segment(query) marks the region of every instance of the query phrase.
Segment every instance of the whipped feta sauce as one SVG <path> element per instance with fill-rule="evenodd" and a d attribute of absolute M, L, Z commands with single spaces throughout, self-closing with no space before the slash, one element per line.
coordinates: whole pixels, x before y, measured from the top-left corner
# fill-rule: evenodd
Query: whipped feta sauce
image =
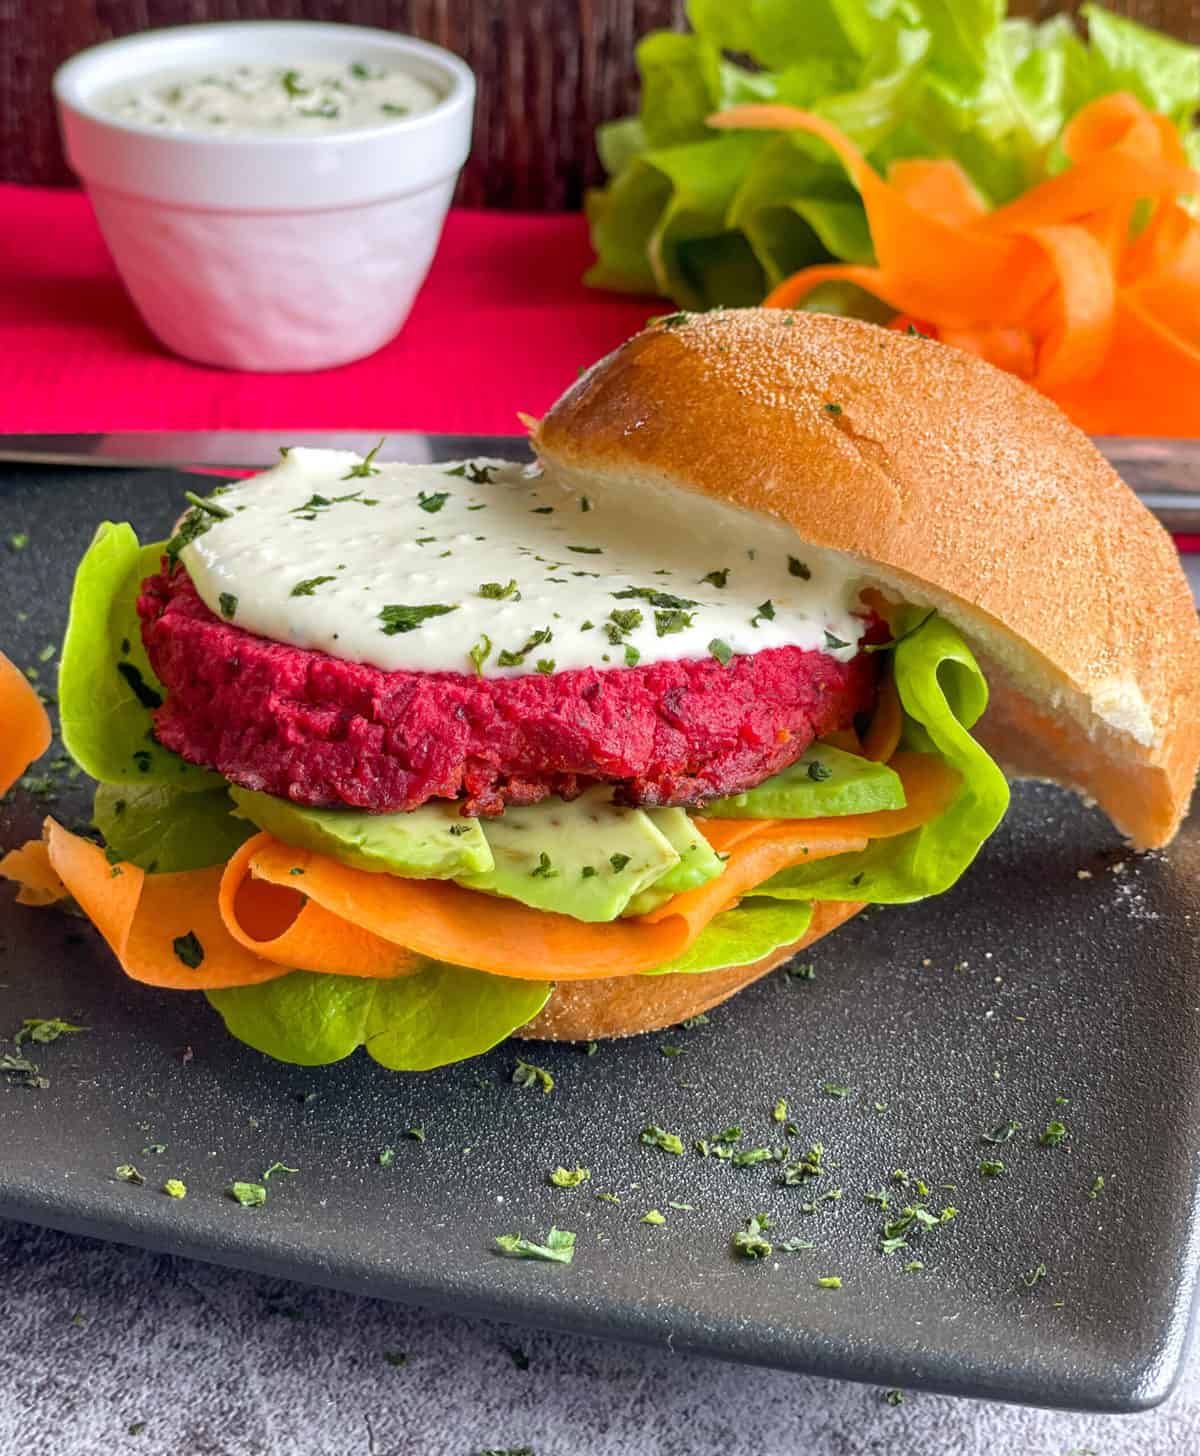
<path fill-rule="evenodd" d="M 279 65 L 244 64 L 204 70 L 164 70 L 113 87 L 99 98 L 100 109 L 121 120 L 161 130 L 218 133 L 224 135 L 306 135 L 390 124 L 432 109 L 441 98 L 434 88 L 405 70 L 364 62 Z"/>
<path fill-rule="evenodd" d="M 207 512 L 194 507 L 189 521 L 205 529 L 179 551 L 202 599 L 216 614 L 262 637 L 388 670 L 450 671 L 498 678 L 583 668 L 618 668 L 671 660 L 729 657 L 789 645 L 851 658 L 865 628 L 856 615 L 857 580 L 845 560 L 804 546 L 790 526 L 683 490 L 626 493 L 609 485 L 591 495 L 569 489 L 532 467 L 482 460 L 453 465 L 402 465 L 342 452 L 296 447 L 272 470 L 214 493 Z"/>

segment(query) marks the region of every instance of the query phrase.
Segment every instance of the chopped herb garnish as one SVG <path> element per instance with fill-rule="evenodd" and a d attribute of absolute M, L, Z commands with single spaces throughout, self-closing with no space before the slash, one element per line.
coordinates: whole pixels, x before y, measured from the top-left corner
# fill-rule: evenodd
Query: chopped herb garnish
<path fill-rule="evenodd" d="M 123 1164 L 115 1168 L 115 1175 L 119 1180 L 142 1186 L 147 1180 L 133 1164 Z"/>
<path fill-rule="evenodd" d="M 576 1165 L 573 1171 L 561 1166 L 556 1167 L 549 1175 L 549 1180 L 552 1185 L 559 1188 L 573 1188 L 590 1179 L 591 1175 L 590 1169 Z"/>
<path fill-rule="evenodd" d="M 364 478 L 377 475 L 381 472 L 374 464 L 374 459 L 384 442 L 384 438 L 381 437 L 377 444 L 371 449 L 363 460 L 351 466 L 342 479 Z"/>
<path fill-rule="evenodd" d="M 182 550 L 210 529 L 213 523 L 212 518 L 202 510 L 192 509 L 187 512 L 174 535 L 169 539 L 164 548 L 164 554 L 171 562 L 173 567 Z"/>
<path fill-rule="evenodd" d="M 890 1406 L 898 1406 L 904 1403 L 905 1397 L 903 1391 L 896 1389 L 889 1389 L 884 1394 L 883 1400 Z"/>
<path fill-rule="evenodd" d="M 280 1173 L 295 1174 L 299 1173 L 300 1169 L 286 1165 L 279 1161 L 275 1161 L 262 1173 L 262 1179 L 265 1184 L 274 1174 Z"/>
<path fill-rule="evenodd" d="M 807 564 L 793 556 L 788 555 L 789 570 L 789 574 L 803 580 L 811 580 L 811 571 Z"/>
<path fill-rule="evenodd" d="M 535 671 L 544 675 L 550 675 L 554 673 L 556 666 L 556 659 L 542 658 L 535 661 Z"/>
<path fill-rule="evenodd" d="M 998 1159 L 984 1159 L 979 1162 L 978 1169 L 981 1176 L 988 1177 L 997 1177 L 1003 1175 L 1005 1171 L 1005 1165 L 1003 1161 Z"/>
<path fill-rule="evenodd" d="M 709 572 L 701 579 L 703 582 L 708 583 L 719 589 L 723 589 L 727 586 L 727 582 L 729 574 L 729 567 Z"/>
<path fill-rule="evenodd" d="M 693 613 L 678 609 L 656 610 L 654 614 L 656 635 L 661 638 L 667 635 L 672 635 L 683 631 L 691 626 L 693 621 Z"/>
<path fill-rule="evenodd" d="M 458 609 L 458 605 L 431 604 L 417 605 L 387 604 L 378 613 L 384 635 L 392 636 L 416 630 L 422 623 L 428 619 L 448 614 Z"/>
<path fill-rule="evenodd" d="M 681 311 L 664 316 L 660 316 L 649 320 L 649 325 L 667 329 L 677 328 L 689 318 L 689 313 Z"/>
<path fill-rule="evenodd" d="M 681 1023 L 682 1028 L 690 1030 L 702 1025 L 706 1025 L 710 1023 L 710 1017 L 705 1013 L 701 1012 L 687 1018 Z"/>
<path fill-rule="evenodd" d="M 419 1143 L 424 1143 L 426 1140 L 426 1134 L 423 1126 L 413 1126 L 406 1129 L 406 1136 Z"/>
<path fill-rule="evenodd" d="M 1009 1141 L 1022 1125 L 1018 1120 L 1012 1119 L 1000 1124 L 989 1132 L 982 1133 L 980 1141 L 991 1144 L 1000 1144 Z"/>
<path fill-rule="evenodd" d="M 169 1196 L 176 1199 L 181 1199 L 185 1197 L 187 1192 L 187 1188 L 183 1181 L 177 1178 L 168 1178 L 162 1186 L 162 1191 Z"/>
<path fill-rule="evenodd" d="M 624 648 L 624 662 L 625 666 L 631 668 L 637 666 L 641 658 L 641 653 L 636 647 L 627 644 Z"/>
<path fill-rule="evenodd" d="M 488 484 L 493 482 L 498 466 L 479 466 L 471 462 L 464 462 L 459 465 L 445 470 L 447 475 L 465 478 L 470 484 Z"/>
<path fill-rule="evenodd" d="M 826 650 L 833 651 L 849 647 L 851 644 L 839 638 L 827 629 L 824 629 L 824 640 Z"/>
<path fill-rule="evenodd" d="M 1025 1287 L 1030 1288 L 1034 1287 L 1039 1281 L 1047 1275 L 1047 1267 L 1043 1262 L 1039 1264 L 1021 1276 L 1021 1281 Z"/>
<path fill-rule="evenodd" d="M 28 532 L 12 532 L 8 537 L 8 546 L 14 551 L 20 551 L 26 549 L 29 543 L 29 537 Z"/>
<path fill-rule="evenodd" d="M 1043 1146 L 1057 1147 L 1067 1136 L 1069 1131 L 1061 1121 L 1051 1120 L 1046 1125 L 1039 1137 L 1039 1143 Z"/>
<path fill-rule="evenodd" d="M 609 862 L 615 875 L 621 873 L 626 867 L 630 861 L 631 855 L 615 852 L 609 857 Z"/>
<path fill-rule="evenodd" d="M 49 1079 L 41 1075 L 37 1064 L 23 1057 L 10 1053 L 0 1053 L 0 1074 L 10 1082 L 33 1089 L 44 1089 L 50 1086 Z"/>
<path fill-rule="evenodd" d="M 811 963 L 802 963 L 795 965 L 789 965 L 784 968 L 784 973 L 787 980 L 792 981 L 801 980 L 810 981 L 815 979 L 815 966 Z"/>
<path fill-rule="evenodd" d="M 237 595 L 229 593 L 222 593 L 218 596 L 220 615 L 228 620 L 232 620 L 236 614 L 238 603 Z"/>
<path fill-rule="evenodd" d="M 825 412 L 833 416 L 840 416 L 843 412 L 843 406 L 839 403 L 833 402 L 829 402 L 824 405 Z"/>
<path fill-rule="evenodd" d="M 232 512 L 208 498 L 204 498 L 193 492 L 187 491 L 183 494 L 192 506 L 216 520 L 222 520 L 230 518 Z"/>
<path fill-rule="evenodd" d="M 842 1280 L 840 1276 L 824 1276 L 819 1278 L 815 1281 L 819 1287 L 823 1289 L 842 1289 Z"/>
<path fill-rule="evenodd" d="M 759 1147 L 751 1149 L 742 1150 L 734 1154 L 732 1158 L 732 1165 L 736 1167 L 753 1166 L 773 1159 L 772 1149 L 765 1147 Z"/>
<path fill-rule="evenodd" d="M 818 760 L 814 760 L 808 764 L 807 773 L 808 778 L 815 782 L 821 782 L 829 780 L 833 775 L 833 771 L 825 764 Z"/>
<path fill-rule="evenodd" d="M 609 625 L 606 629 L 609 636 L 609 640 L 615 643 L 620 640 L 621 635 L 632 631 L 641 626 L 644 620 L 644 616 L 641 610 L 636 608 L 628 609 L 613 609 L 609 615 Z"/>
<path fill-rule="evenodd" d="M 640 1222 L 652 1225 L 662 1225 L 666 1223 L 666 1218 L 658 1209 L 651 1209 L 641 1216 Z"/>
<path fill-rule="evenodd" d="M 20 1046 L 25 1040 L 40 1044 L 47 1044 L 56 1040 L 63 1034 L 86 1032 L 89 1028 L 71 1023 L 58 1018 L 25 1018 L 20 1029 L 15 1033 L 14 1044 Z"/>
<path fill-rule="evenodd" d="M 314 595 L 317 587 L 328 582 L 336 580 L 336 576 L 328 575 L 323 575 L 303 580 L 295 584 L 292 588 L 289 595 L 293 597 L 306 597 Z"/>
<path fill-rule="evenodd" d="M 124 680 L 141 707 L 153 710 L 161 706 L 163 701 L 161 694 L 145 682 L 141 672 L 134 664 L 122 661 L 116 664 L 116 670 Z M 146 750 L 139 751 L 146 753 L 148 766 L 149 755 Z"/>
<path fill-rule="evenodd" d="M 771 1113 L 771 1120 L 777 1123 L 782 1123 L 786 1121 L 788 1117 L 788 1104 L 786 1100 L 782 1099 L 778 1099 L 772 1108 Z"/>
<path fill-rule="evenodd" d="M 537 1244 L 517 1234 L 496 1236 L 495 1243 L 498 1252 L 508 1257 L 531 1259 L 568 1264 L 572 1262 L 576 1237 L 574 1233 L 551 1227 L 543 1244 Z"/>
<path fill-rule="evenodd" d="M 821 1178 L 825 1171 L 822 1160 L 825 1149 L 821 1143 L 813 1143 L 804 1155 L 795 1163 L 784 1168 L 780 1181 L 786 1186 L 798 1186 L 808 1180 Z"/>
<path fill-rule="evenodd" d="M 757 627 L 760 620 L 766 620 L 770 621 L 775 619 L 776 613 L 774 603 L 769 599 L 759 605 L 754 616 L 751 619 L 751 627 Z"/>
<path fill-rule="evenodd" d="M 723 639 L 712 639 L 708 645 L 708 653 L 723 666 L 728 666 L 734 654 L 732 649 Z"/>
<path fill-rule="evenodd" d="M 386 1167 L 390 1167 L 394 1165 L 396 1156 L 395 1149 L 389 1146 L 380 1150 L 377 1157 L 377 1161 L 380 1166 Z"/>
<path fill-rule="evenodd" d="M 174 952 L 178 959 L 190 969 L 197 969 L 202 963 L 204 959 L 204 950 L 199 940 L 193 931 L 189 931 L 185 935 L 174 938 L 172 943 Z"/>
<path fill-rule="evenodd" d="M 821 1091 L 827 1095 L 838 1098 L 844 1098 L 849 1096 L 853 1090 L 849 1085 L 829 1081 L 825 1081 L 821 1087 Z"/>
<path fill-rule="evenodd" d="M 664 1043 L 659 1046 L 660 1054 L 666 1057 L 675 1057 L 683 1054 L 684 1048 L 676 1044 L 670 1043 Z"/>
<path fill-rule="evenodd" d="M 744 1259 L 757 1260 L 769 1257 L 773 1250 L 773 1244 L 764 1236 L 771 1223 L 767 1214 L 759 1214 L 751 1217 L 747 1222 L 745 1229 L 735 1232 L 732 1239 L 733 1252 Z"/>
<path fill-rule="evenodd" d="M 550 641 L 552 637 L 552 631 L 549 627 L 533 632 L 521 648 L 515 651 L 505 649 L 500 651 L 497 661 L 500 666 L 515 666 L 523 664 L 526 658 L 531 651 L 545 643 Z"/>
<path fill-rule="evenodd" d="M 659 1125 L 652 1124 L 641 1130 L 640 1141 L 644 1144 L 658 1148 L 664 1152 L 674 1155 L 682 1155 L 684 1151 L 683 1143 L 677 1135 L 668 1132 Z"/>
<path fill-rule="evenodd" d="M 613 597 L 619 600 L 628 600 L 635 599 L 647 601 L 653 607 L 670 610 L 678 610 L 697 607 L 699 603 L 694 600 L 679 597 L 650 588 L 635 587 L 612 593 Z"/>
<path fill-rule="evenodd" d="M 580 497 L 580 510 L 584 513 L 590 512 L 591 508 L 591 502 L 589 497 L 585 495 Z"/>
<path fill-rule="evenodd" d="M 1105 1179 L 1103 1174 L 1096 1174 L 1088 1193 L 1089 1198 L 1096 1199 L 1105 1187 Z"/>
<path fill-rule="evenodd" d="M 439 492 L 427 493 L 423 491 L 418 491 L 418 504 L 420 509 L 431 514 L 440 512 L 449 496 L 449 492 Z"/>
<path fill-rule="evenodd" d="M 543 851 L 539 855 L 538 864 L 529 872 L 531 877 L 543 878 L 547 879 L 558 877 L 559 871 L 553 868 L 551 859 L 547 852 Z"/>
<path fill-rule="evenodd" d="M 267 1190 L 261 1183 L 234 1181 L 227 1190 L 227 1195 L 244 1208 L 252 1208 L 259 1207 L 265 1204 L 267 1197 Z"/>
<path fill-rule="evenodd" d="M 491 653 L 493 648 L 492 639 L 484 632 L 476 644 L 469 649 L 468 655 L 474 666 L 477 675 L 482 676 L 483 665 Z"/>
<path fill-rule="evenodd" d="M 593 877 L 598 873 L 596 867 L 588 865 L 590 866 L 583 866 L 581 870 L 581 878 L 585 879 Z"/>
<path fill-rule="evenodd" d="M 602 554 L 603 548 L 599 547 L 578 545 L 568 545 L 567 549 L 572 552 L 580 554 Z"/>
<path fill-rule="evenodd" d="M 506 586 L 496 582 L 486 582 L 481 584 L 478 589 L 478 594 L 481 598 L 497 600 L 513 597 L 518 601 L 520 597 L 516 579 L 510 579 Z"/>
<path fill-rule="evenodd" d="M 511 1077 L 513 1083 L 524 1088 L 539 1087 L 544 1094 L 551 1093 L 555 1085 L 553 1076 L 545 1069 L 518 1059 Z"/>
<path fill-rule="evenodd" d="M 790 1253 L 810 1250 L 816 1247 L 814 1242 L 798 1237 L 793 1237 L 774 1246 L 780 1251 Z"/>

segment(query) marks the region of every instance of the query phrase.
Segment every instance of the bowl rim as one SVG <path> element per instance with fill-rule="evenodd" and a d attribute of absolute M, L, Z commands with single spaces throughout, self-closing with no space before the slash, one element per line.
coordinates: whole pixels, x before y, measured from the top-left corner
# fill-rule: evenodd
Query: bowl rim
<path fill-rule="evenodd" d="M 152 28 L 98 43 L 72 55 L 55 70 L 51 89 L 58 105 L 97 126 L 137 139 L 152 138 L 159 143 L 205 147 L 261 148 L 282 151 L 308 147 L 342 148 L 359 140 L 378 143 L 382 137 L 403 138 L 438 126 L 475 101 L 475 75 L 469 64 L 450 50 L 419 38 L 374 27 L 323 21 L 264 19 L 260 20 L 200 22 Z M 177 62 L 163 57 L 162 50 L 179 50 L 178 66 L 187 67 L 187 52 L 198 40 L 229 41 L 230 57 L 255 62 L 238 51 L 237 41 L 285 34 L 315 38 L 356 39 L 379 54 L 389 50 L 397 59 L 412 58 L 440 71 L 445 90 L 433 107 L 408 117 L 391 118 L 374 124 L 317 133 L 279 135 L 268 132 L 225 133 L 187 130 L 171 131 L 117 117 L 95 105 L 88 87 L 89 72 L 120 54 L 153 53 L 154 64 L 130 66 L 125 79 L 134 79 L 141 73 L 149 75 Z M 110 77 L 104 88 L 121 83 Z"/>

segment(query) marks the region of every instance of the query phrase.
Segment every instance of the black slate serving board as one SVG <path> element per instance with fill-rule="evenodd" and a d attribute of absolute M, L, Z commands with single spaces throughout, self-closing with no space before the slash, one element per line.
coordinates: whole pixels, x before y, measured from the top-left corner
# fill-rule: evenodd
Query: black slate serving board
<path fill-rule="evenodd" d="M 202 997 L 154 991 L 125 980 L 89 926 L 56 912 L 25 910 L 0 886 L 0 1031 L 11 1035 L 26 1017 L 63 1016 L 90 1029 L 33 1050 L 48 1088 L 0 1083 L 0 1215 L 375 1295 L 885 1385 L 1105 1411 L 1140 1409 L 1166 1396 L 1184 1354 L 1197 1267 L 1197 1152 L 1200 1130 L 1200 817 L 1168 852 L 1132 857 L 1100 815 L 1047 786 L 1020 786 L 1008 820 L 955 891 L 927 905 L 867 913 L 809 952 L 811 980 L 772 974 L 695 1028 L 583 1049 L 511 1042 L 473 1063 L 415 1077 L 389 1074 L 361 1055 L 328 1069 L 276 1065 L 226 1036 Z M 53 691 L 53 667 L 37 659 L 61 635 L 72 567 L 100 518 L 131 519 L 146 540 L 166 530 L 189 480 L 169 472 L 8 469 L 0 477 L 0 648 Z M 738 1167 L 693 1153 L 691 1141 L 737 1122 L 746 1148 L 783 1141 L 769 1111 L 786 1097 L 797 1150 L 824 1143 L 825 1177 L 801 1187 L 780 1186 L 777 1163 Z M 0 845 L 33 837 L 47 808 L 70 825 L 87 820 L 88 786 L 80 780 L 43 794 L 19 787 L 0 806 Z M 878 1252 L 879 1225 L 910 1197 L 891 1175 L 899 1168 L 929 1184 L 931 1207 L 957 1206 L 958 1216 L 890 1257 Z M 495 1234 L 544 1235 L 553 1223 L 579 1236 L 572 1266 L 502 1259 L 492 1249 Z M 732 1254 L 731 1234 L 759 1211 L 771 1214 L 776 1241 L 801 1236 L 817 1247 L 750 1263 Z M 265 1207 L 243 1210 L 223 1192 L 233 1180 L 255 1180 L 276 1159 L 300 1171 L 272 1177 Z M 511 1083 L 517 1055 L 551 1071 L 552 1094 Z M 682 1135 L 688 1153 L 676 1157 L 638 1141 L 648 1122 Z M 571 1191 L 548 1186 L 550 1168 L 589 1166 L 592 1180 Z M 1058 1147 L 1039 1146 L 1038 1133 L 1055 1117 L 1070 1130 Z M 979 1139 L 1010 1118 L 1024 1126 L 1002 1146 Z M 141 1187 L 117 1180 L 113 1169 L 132 1162 L 147 1178 Z M 159 1191 L 168 1176 L 187 1182 L 182 1202 Z M 980 1158 L 1002 1159 L 1002 1176 L 981 1177 Z M 863 1199 L 887 1186 L 889 1215 Z M 661 1227 L 640 1221 L 651 1207 L 667 1216 Z M 802 1207 L 839 1186 L 843 1196 Z"/>

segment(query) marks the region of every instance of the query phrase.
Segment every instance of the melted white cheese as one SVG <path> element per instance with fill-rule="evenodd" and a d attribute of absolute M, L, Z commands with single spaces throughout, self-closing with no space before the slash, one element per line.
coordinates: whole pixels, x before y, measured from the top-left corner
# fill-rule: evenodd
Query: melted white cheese
<path fill-rule="evenodd" d="M 224 135 L 324 133 L 389 124 L 431 109 L 441 100 L 434 88 L 404 70 L 371 64 L 304 64 L 292 66 L 239 65 L 211 70 L 170 70 L 158 72 L 112 88 L 99 99 L 100 108 L 123 121 L 164 130 L 216 132 Z"/>
<path fill-rule="evenodd" d="M 488 677 L 746 654 L 788 645 L 852 657 L 862 632 L 854 575 L 840 559 L 803 546 L 788 525 L 679 489 L 626 494 L 608 484 L 594 495 L 574 493 L 528 467 L 479 461 L 457 466 L 366 463 L 354 453 L 294 448 L 277 467 L 214 496 L 213 505 L 229 513 L 183 549 L 181 557 L 206 605 L 236 625 L 264 637 L 387 670 L 478 672 Z"/>

